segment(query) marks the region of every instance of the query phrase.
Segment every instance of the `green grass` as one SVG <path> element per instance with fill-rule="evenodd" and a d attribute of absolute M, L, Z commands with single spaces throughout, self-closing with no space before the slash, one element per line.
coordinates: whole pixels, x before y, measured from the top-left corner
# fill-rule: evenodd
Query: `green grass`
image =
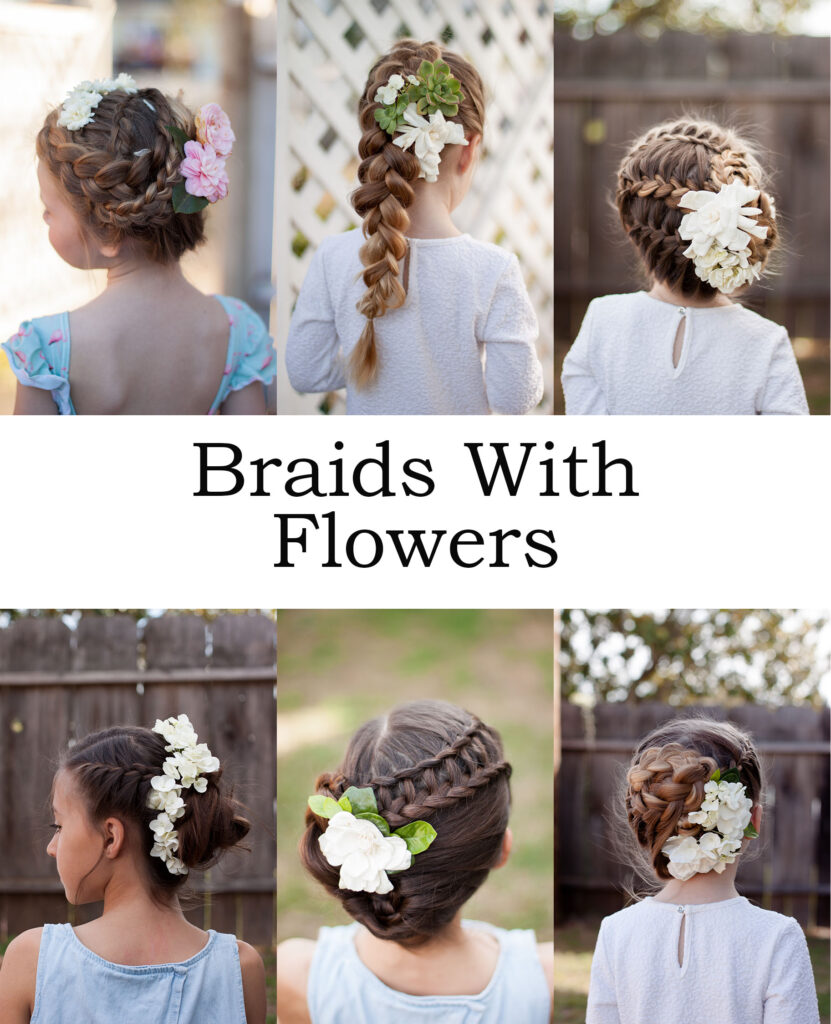
<path fill-rule="evenodd" d="M 592 926 L 583 922 L 556 928 L 555 933 L 555 1024 L 583 1024 L 585 1017 L 592 955 L 599 925 Z M 831 977 L 829 970 L 829 939 L 827 934 L 819 935 L 809 934 L 807 938 L 814 974 L 820 1013 L 821 1024 L 830 1024 Z"/>
<path fill-rule="evenodd" d="M 339 906 L 305 875 L 295 849 L 303 828 L 305 802 L 320 771 L 336 769 L 351 735 L 359 725 L 403 700 L 437 696 L 463 705 L 499 729 L 514 772 L 512 779 L 514 852 L 507 866 L 485 884 L 464 912 L 506 927 L 535 928 L 541 941 L 552 938 L 552 638 L 552 615 L 545 612 L 436 611 L 278 612 L 280 644 L 278 767 L 278 939 L 299 935 L 313 938 L 321 925 L 347 922 Z"/>

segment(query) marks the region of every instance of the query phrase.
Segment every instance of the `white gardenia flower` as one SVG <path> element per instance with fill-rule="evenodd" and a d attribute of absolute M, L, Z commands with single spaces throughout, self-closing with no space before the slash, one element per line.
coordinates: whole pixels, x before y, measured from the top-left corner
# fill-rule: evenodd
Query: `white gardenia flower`
<path fill-rule="evenodd" d="M 351 812 L 340 811 L 330 819 L 326 830 L 319 838 L 320 849 L 329 864 L 340 868 L 339 888 L 383 894 L 391 891 L 393 887 L 386 872 L 404 870 L 410 867 L 412 858 L 403 839 L 397 835 L 385 836 L 371 821 L 356 818 Z"/>
<path fill-rule="evenodd" d="M 714 240 L 724 249 L 739 251 L 746 248 L 751 235 L 763 240 L 767 234 L 767 227 L 757 225 L 753 219 L 762 213 L 758 207 L 745 205 L 758 199 L 760 192 L 737 179 L 727 185 L 723 185 L 718 193 L 706 190 L 685 192 L 678 204 L 681 208 L 695 211 L 684 215 L 678 230 L 681 238 L 692 243 L 691 247 L 697 257 L 706 255 Z"/>

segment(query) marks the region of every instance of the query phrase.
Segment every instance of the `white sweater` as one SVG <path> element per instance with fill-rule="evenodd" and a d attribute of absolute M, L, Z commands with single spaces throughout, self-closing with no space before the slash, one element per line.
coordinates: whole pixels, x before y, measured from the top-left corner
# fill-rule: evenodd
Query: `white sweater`
<path fill-rule="evenodd" d="M 578 336 L 564 361 L 562 377 L 567 414 L 809 414 L 804 388 L 786 329 L 735 303 L 711 308 L 680 307 L 658 300 L 643 292 L 600 297 L 590 303 Z M 678 366 L 673 366 L 672 353 L 680 317 L 686 317 L 684 340 Z"/>
<path fill-rule="evenodd" d="M 802 930 L 794 919 L 752 906 L 743 896 L 715 903 L 681 906 L 648 898 L 603 920 L 592 964 L 586 1024 L 819 1024 L 818 1007 L 808 949 Z M 683 964 L 678 963 L 679 934 L 682 920 L 686 921 Z"/>
<path fill-rule="evenodd" d="M 364 329 L 365 319 L 355 308 L 365 291 L 358 248 L 365 242 L 360 229 L 326 239 L 317 250 L 308 269 L 292 318 L 286 352 L 287 371 L 293 387 L 300 392 L 323 392 L 347 386 L 347 412 L 361 414 L 443 414 L 528 413 L 540 400 L 543 388 L 541 367 L 534 348 L 539 329 L 514 254 L 464 235 L 438 239 L 409 238 L 410 261 L 406 302 L 401 308 L 389 311 L 375 321 L 379 368 L 375 382 L 362 390 L 348 385 L 346 369 L 350 354 Z"/>

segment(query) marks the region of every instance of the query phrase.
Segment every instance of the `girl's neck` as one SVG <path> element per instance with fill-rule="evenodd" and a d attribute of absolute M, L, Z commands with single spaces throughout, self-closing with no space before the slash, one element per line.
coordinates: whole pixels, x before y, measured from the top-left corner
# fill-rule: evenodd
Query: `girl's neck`
<path fill-rule="evenodd" d="M 721 874 L 710 872 L 703 874 L 697 874 L 687 881 L 672 879 L 666 883 L 662 891 L 653 898 L 657 901 L 683 905 L 705 904 L 724 901 L 740 895 L 735 887 L 735 878 L 738 865 L 737 861 L 731 865 L 727 865 Z"/>
<path fill-rule="evenodd" d="M 678 306 L 697 308 L 708 308 L 733 305 L 731 300 L 721 292 L 717 292 L 710 298 L 686 296 L 678 290 L 671 288 L 664 282 L 655 281 L 647 294 L 657 300 Z"/>
<path fill-rule="evenodd" d="M 425 239 L 455 237 L 462 234 L 451 219 L 451 200 L 439 183 L 417 183 L 415 189 L 415 197 L 411 206 L 407 208 L 409 223 L 405 233 L 408 237 Z"/>
<path fill-rule="evenodd" d="M 107 268 L 107 289 L 116 289 L 140 287 L 150 289 L 157 293 L 162 287 L 180 286 L 186 282 L 179 263 L 161 264 L 144 258 L 127 255 L 114 258 Z"/>

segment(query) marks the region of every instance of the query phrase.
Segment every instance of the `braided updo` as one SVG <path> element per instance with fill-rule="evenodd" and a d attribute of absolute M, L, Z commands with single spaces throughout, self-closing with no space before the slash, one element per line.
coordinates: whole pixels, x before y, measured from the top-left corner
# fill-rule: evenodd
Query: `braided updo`
<path fill-rule="evenodd" d="M 504 759 L 499 734 L 465 710 L 442 701 L 422 700 L 396 706 L 388 715 L 363 724 L 351 741 L 339 771 L 318 776 L 316 792 L 337 799 L 351 786 L 372 787 L 380 813 L 393 830 L 415 820 L 427 820 L 438 833 L 429 850 L 413 858 L 410 869 L 390 875 L 394 890 L 384 895 L 338 889 L 339 869 L 326 862 L 318 842 L 327 822 L 307 810 L 305 831 L 299 846 L 304 867 L 334 896 L 340 899 L 346 911 L 378 937 L 409 946 L 419 945 L 442 930 L 485 880 L 490 869 L 498 863 L 509 816 L 511 766 Z"/>
<path fill-rule="evenodd" d="M 186 881 L 187 875 L 172 875 L 162 860 L 149 854 L 155 838 L 149 824 L 159 813 L 146 805 L 153 777 L 163 774 L 163 764 L 168 755 L 165 749 L 166 739 L 147 728 L 123 726 L 111 728 L 90 734 L 66 751 L 61 759 L 59 769 L 70 773 L 86 806 L 90 820 L 95 823 L 114 817 L 134 826 L 137 840 L 146 854 L 148 877 L 152 890 L 161 896 L 172 893 Z M 249 823 L 241 814 L 241 807 L 221 783 L 222 767 L 216 772 L 206 775 L 207 787 L 203 794 L 189 787 L 182 790 L 186 813 L 174 823 L 180 840 L 177 855 L 188 868 L 204 869 L 216 862 L 223 851 L 239 844 L 249 831 Z"/>
<path fill-rule="evenodd" d="M 59 126 L 60 107 L 50 111 L 37 137 L 37 155 L 55 179 L 92 236 L 105 244 L 115 244 L 129 238 L 140 245 L 149 259 L 164 264 L 174 262 L 204 241 L 205 211 L 180 215 L 173 210 L 172 191 L 178 180 L 181 155 L 167 125 L 176 125 L 191 138 L 196 137 L 192 113 L 183 105 L 153 88 L 144 88 L 131 95 L 119 89 L 104 96 L 95 110 L 93 120 L 78 131 Z"/>
<path fill-rule="evenodd" d="M 759 803 L 762 790 L 762 774 L 758 756 L 750 738 L 731 724 L 704 718 L 678 718 L 658 727 L 641 742 L 634 754 L 626 776 L 625 804 L 627 819 L 635 839 L 640 856 L 646 859 L 655 875 L 662 880 L 670 879 L 666 857 L 661 851 L 665 842 L 674 835 L 699 837 L 702 833 L 702 827 L 688 822 L 686 815 L 699 809 L 704 799 L 704 786 L 717 769 L 723 772 L 733 767 L 738 769 L 740 780 L 753 804 Z"/>
<path fill-rule="evenodd" d="M 767 191 L 763 173 L 751 146 L 731 130 L 710 122 L 696 119 L 683 119 L 664 123 L 651 129 L 635 141 L 620 164 L 615 198 L 622 225 L 641 256 L 647 270 L 652 277 L 690 297 L 709 298 L 717 291 L 696 275 L 694 261 L 683 255 L 690 243 L 681 239 L 678 230 L 686 211 L 677 204 L 687 191 L 720 191 L 722 186 L 736 180 L 761 191 L 755 204 L 762 213 L 753 219 L 758 226 L 768 228 L 765 239 L 749 238 L 750 263 L 764 266 L 778 239 L 773 202 Z"/>
<path fill-rule="evenodd" d="M 358 170 L 359 186 L 351 196 L 352 205 L 363 220 L 363 233 L 367 240 L 360 250 L 366 291 L 356 307 L 366 318 L 364 329 L 350 357 L 350 371 L 354 383 L 358 388 L 368 386 L 376 376 L 378 361 L 374 321 L 388 310 L 400 307 L 405 302 L 406 292 L 401 279 L 401 264 L 407 252 L 405 233 L 410 222 L 406 211 L 414 199 L 413 184 L 420 175 L 420 163 L 413 152 L 394 145 L 394 138 L 378 125 L 373 114 L 380 106 L 374 99 L 378 87 L 386 85 L 392 74 L 415 75 L 423 61 L 443 60 L 460 84 L 464 97 L 453 120 L 463 124 L 466 138 L 483 132 L 485 109 L 483 84 L 477 70 L 465 59 L 433 42 L 421 44 L 404 38 L 374 64 L 370 72 L 359 106 L 359 121 L 363 133 L 359 145 L 360 164 Z"/>

